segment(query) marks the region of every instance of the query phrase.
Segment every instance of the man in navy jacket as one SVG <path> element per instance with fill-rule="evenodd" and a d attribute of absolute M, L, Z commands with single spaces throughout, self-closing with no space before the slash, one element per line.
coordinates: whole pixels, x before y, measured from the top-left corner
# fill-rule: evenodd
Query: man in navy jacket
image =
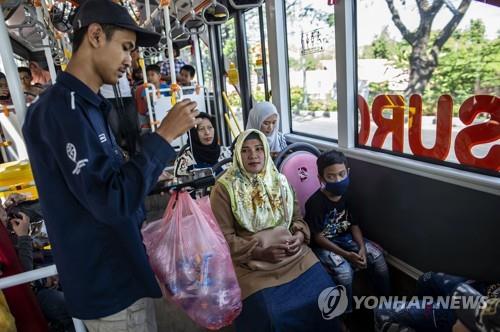
<path fill-rule="evenodd" d="M 110 130 L 106 118 L 111 105 L 97 93 L 102 84 L 115 84 L 131 65 L 130 52 L 137 46 L 152 46 L 158 43 L 159 35 L 139 28 L 123 7 L 108 0 L 88 0 L 79 9 L 74 20 L 73 56 L 66 70 L 58 76 L 57 83 L 40 96 L 29 108 L 23 130 L 60 278 L 70 314 L 83 320 L 90 331 L 154 331 L 156 327 L 151 298 L 160 297 L 161 292 L 149 263 L 142 241 L 140 229 L 144 217 L 143 202 L 167 163 L 176 156 L 169 143 L 196 125 L 196 103 L 183 100 L 173 107 L 156 132 L 143 136 L 141 151 L 125 160 Z"/>

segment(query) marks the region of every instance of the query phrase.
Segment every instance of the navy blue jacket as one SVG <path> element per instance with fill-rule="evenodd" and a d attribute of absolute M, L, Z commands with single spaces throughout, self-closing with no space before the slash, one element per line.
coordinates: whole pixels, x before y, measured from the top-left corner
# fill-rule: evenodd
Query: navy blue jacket
<path fill-rule="evenodd" d="M 144 217 L 143 202 L 169 160 L 175 158 L 175 152 L 169 144 L 156 133 L 143 136 L 142 151 L 125 163 L 107 123 L 106 116 L 111 104 L 69 73 L 63 73 L 58 76 L 57 83 L 46 91 L 28 109 L 23 131 L 56 264 L 70 314 L 81 319 L 94 319 L 107 316 L 122 310 L 143 297 L 160 297 L 161 293 L 150 265 L 142 241 L 140 229 Z"/>

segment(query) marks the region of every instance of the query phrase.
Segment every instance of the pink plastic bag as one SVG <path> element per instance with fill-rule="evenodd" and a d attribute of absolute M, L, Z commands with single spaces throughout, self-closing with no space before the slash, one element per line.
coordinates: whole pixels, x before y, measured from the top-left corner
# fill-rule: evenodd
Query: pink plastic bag
<path fill-rule="evenodd" d="M 169 297 L 187 313 L 189 317 L 202 326 L 209 329 L 219 329 L 232 323 L 241 311 L 241 293 L 234 270 L 228 246 L 211 210 L 209 201 L 202 199 L 197 203 L 185 191 L 172 196 L 162 219 L 152 223 L 143 229 L 143 238 L 149 257 L 151 265 L 162 286 L 165 295 Z"/>

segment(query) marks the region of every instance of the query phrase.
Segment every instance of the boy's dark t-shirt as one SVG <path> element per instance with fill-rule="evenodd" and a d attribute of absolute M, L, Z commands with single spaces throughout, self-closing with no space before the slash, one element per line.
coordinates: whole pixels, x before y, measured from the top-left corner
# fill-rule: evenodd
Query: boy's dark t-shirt
<path fill-rule="evenodd" d="M 352 215 L 349 209 L 348 199 L 347 199 L 344 194 L 338 202 L 331 201 L 319 188 L 308 200 L 306 203 L 306 213 L 305 218 L 313 234 L 317 234 L 320 233 L 328 239 L 331 240 L 338 236 L 350 231 L 350 225 L 357 225 L 357 223 L 352 217 Z"/>

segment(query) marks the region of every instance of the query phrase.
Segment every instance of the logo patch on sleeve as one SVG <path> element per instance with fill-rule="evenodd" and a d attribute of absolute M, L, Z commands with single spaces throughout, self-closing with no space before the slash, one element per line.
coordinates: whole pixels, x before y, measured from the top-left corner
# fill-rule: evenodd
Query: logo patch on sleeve
<path fill-rule="evenodd" d="M 75 167 L 72 172 L 73 175 L 79 175 L 82 168 L 85 167 L 88 162 L 88 159 L 82 159 L 77 161 L 77 151 L 75 146 L 71 143 L 67 143 L 66 147 L 66 151 L 69 159 L 75 163 Z"/>

